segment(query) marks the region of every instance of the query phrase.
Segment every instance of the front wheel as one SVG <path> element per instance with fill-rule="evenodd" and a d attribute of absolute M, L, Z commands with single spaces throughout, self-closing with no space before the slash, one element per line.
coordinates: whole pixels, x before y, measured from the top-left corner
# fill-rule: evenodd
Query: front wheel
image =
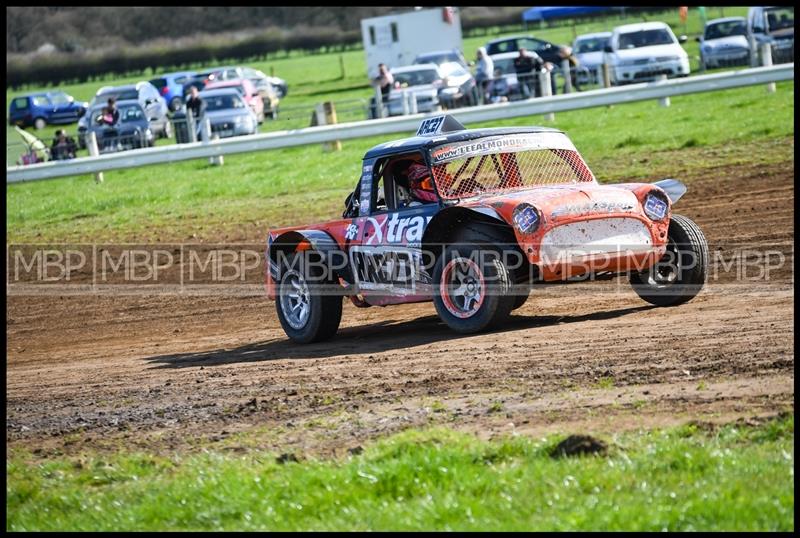
<path fill-rule="evenodd" d="M 672 215 L 668 231 L 667 249 L 663 257 L 646 271 L 631 274 L 630 279 L 633 289 L 644 300 L 657 306 L 671 306 L 687 302 L 693 298 L 701 291 L 706 279 L 709 258 L 707 241 L 699 227 L 689 218 L 679 215 Z"/>
<path fill-rule="evenodd" d="M 510 273 L 498 252 L 483 248 L 459 248 L 454 246 L 446 249 L 437 261 L 434 271 L 435 279 L 434 305 L 440 318 L 452 329 L 460 333 L 473 333 L 499 325 L 508 318 L 514 303 L 515 297 L 509 294 L 510 282 Z"/>
<path fill-rule="evenodd" d="M 36 130 L 40 130 L 45 128 L 47 124 L 46 120 L 43 118 L 39 117 L 34 120 L 34 127 Z"/>
<path fill-rule="evenodd" d="M 287 336 L 295 342 L 303 344 L 322 341 L 332 338 L 338 330 L 342 313 L 342 296 L 323 293 L 318 283 L 319 279 L 314 279 L 302 256 L 297 256 L 288 263 L 289 267 L 284 268 L 278 284 L 276 307 L 279 320 Z"/>

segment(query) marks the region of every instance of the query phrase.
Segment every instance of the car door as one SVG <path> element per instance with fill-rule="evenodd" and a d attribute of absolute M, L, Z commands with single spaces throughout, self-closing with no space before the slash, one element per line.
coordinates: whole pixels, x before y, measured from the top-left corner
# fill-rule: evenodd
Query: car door
<path fill-rule="evenodd" d="M 364 164 L 365 172 L 362 176 L 362 186 L 359 215 L 347 230 L 352 239 L 348 245 L 348 256 L 358 288 L 370 304 L 381 305 L 423 301 L 430 298 L 431 279 L 424 267 L 430 260 L 425 259 L 422 250 L 422 238 L 427 225 L 439 209 L 438 203 L 399 207 L 396 188 L 390 166 L 398 161 L 393 157 Z"/>

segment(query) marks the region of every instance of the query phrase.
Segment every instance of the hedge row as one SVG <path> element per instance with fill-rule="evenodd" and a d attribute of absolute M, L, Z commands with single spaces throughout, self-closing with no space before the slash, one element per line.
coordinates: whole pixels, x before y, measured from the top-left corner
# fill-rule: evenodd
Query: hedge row
<path fill-rule="evenodd" d="M 34 57 L 9 58 L 7 62 L 7 87 L 17 89 L 27 85 L 56 85 L 69 82 L 85 82 L 108 75 L 125 76 L 142 72 L 148 69 L 152 72 L 182 69 L 204 64 L 261 58 L 284 51 L 295 50 L 311 53 L 320 51 L 343 50 L 360 45 L 361 39 L 360 31 L 342 32 L 326 29 L 314 29 L 296 30 L 285 36 L 275 32 L 262 34 L 229 44 L 223 44 L 203 42 L 178 48 L 157 47 L 145 49 L 116 50 L 100 55 L 79 55 L 57 54 Z"/>

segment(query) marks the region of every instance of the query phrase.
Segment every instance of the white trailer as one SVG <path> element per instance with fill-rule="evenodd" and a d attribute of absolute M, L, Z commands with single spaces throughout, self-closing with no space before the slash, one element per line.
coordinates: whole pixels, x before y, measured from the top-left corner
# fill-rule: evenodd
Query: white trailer
<path fill-rule="evenodd" d="M 459 10 L 455 7 L 416 10 L 361 20 L 362 37 L 365 51 L 368 78 L 377 76 L 379 63 L 385 63 L 389 68 L 410 65 L 418 54 L 432 51 L 458 49 L 463 52 L 462 35 Z"/>

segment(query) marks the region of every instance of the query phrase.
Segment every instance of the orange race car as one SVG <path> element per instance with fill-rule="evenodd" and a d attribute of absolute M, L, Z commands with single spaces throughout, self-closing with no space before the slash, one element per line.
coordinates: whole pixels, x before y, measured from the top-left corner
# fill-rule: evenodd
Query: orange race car
<path fill-rule="evenodd" d="M 498 325 L 525 302 L 533 285 L 628 275 L 635 291 L 647 302 L 663 307 L 693 299 L 705 283 L 709 246 L 694 221 L 671 212 L 672 206 L 687 190 L 682 183 L 671 178 L 651 183 L 600 185 L 568 137 L 560 131 L 543 127 L 466 129 L 449 115 L 425 119 L 414 137 L 381 144 L 368 151 L 363 160 L 362 172 L 353 192 L 347 197 L 342 218 L 327 223 L 272 230 L 267 238 L 267 296 L 275 301 L 280 322 L 290 339 L 304 344 L 334 336 L 341 319 L 343 295 L 360 308 L 433 300 L 440 318 L 456 332 L 471 333 Z"/>

